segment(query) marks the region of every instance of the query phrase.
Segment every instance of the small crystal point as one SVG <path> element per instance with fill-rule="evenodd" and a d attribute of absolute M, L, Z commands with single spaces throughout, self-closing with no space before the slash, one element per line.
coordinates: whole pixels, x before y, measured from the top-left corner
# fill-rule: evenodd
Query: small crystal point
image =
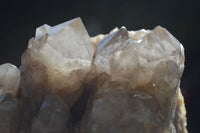
<path fill-rule="evenodd" d="M 52 27 L 46 24 L 45 24 L 41 26 L 36 29 L 35 37 L 37 38 L 38 36 L 38 39 L 40 35 L 41 36 L 46 33 L 48 33 L 48 30 Z"/>
<path fill-rule="evenodd" d="M 114 30 L 116 31 L 114 32 L 110 35 L 102 40 L 98 45 L 97 47 L 97 51 L 100 51 L 104 46 L 107 47 L 111 44 L 117 40 L 121 38 L 128 38 L 128 34 L 125 27 L 123 27 L 119 29 Z"/>
<path fill-rule="evenodd" d="M 9 63 L 5 63 L 5 64 L 0 65 L 0 95 L 2 95 L 2 94 L 7 92 L 8 93 L 12 94 L 12 95 L 16 96 L 18 92 L 20 81 L 20 70 L 15 66 Z"/>

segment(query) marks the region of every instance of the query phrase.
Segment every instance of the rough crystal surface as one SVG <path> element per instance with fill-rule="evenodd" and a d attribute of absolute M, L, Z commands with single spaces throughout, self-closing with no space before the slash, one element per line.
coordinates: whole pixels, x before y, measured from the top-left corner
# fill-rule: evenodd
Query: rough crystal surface
<path fill-rule="evenodd" d="M 0 95 L 2 95 L 2 94 L 7 92 L 8 93 L 12 94 L 12 95 L 16 96 L 19 88 L 20 80 L 20 70 L 15 66 L 9 63 L 5 63 L 5 64 L 0 65 Z"/>
<path fill-rule="evenodd" d="M 136 36 L 134 39 L 130 38 L 125 28 L 122 28 L 116 32 L 110 35 L 98 44 L 95 62 L 97 73 L 105 72 L 111 75 L 112 80 L 121 80 L 129 82 L 133 86 L 143 86 L 147 84 L 152 81 L 153 75 L 156 75 L 157 71 L 159 71 L 159 67 L 161 67 L 161 71 L 166 69 L 163 68 L 169 66 L 168 70 L 177 77 L 175 83 L 176 84 L 182 74 L 184 65 L 184 57 L 183 48 L 177 40 L 166 30 L 159 26 L 150 32 L 148 31 L 137 31 L 140 33 L 134 35 L 130 34 L 132 37 Z M 169 75 L 166 71 L 162 76 L 158 74 L 158 76 L 165 78 Z M 140 39 L 136 38 L 140 35 Z M 163 75 L 166 73 L 168 75 Z M 142 36 L 141 32 L 143 32 Z"/>
<path fill-rule="evenodd" d="M 46 24 L 41 26 L 36 29 L 35 37 L 29 41 L 28 47 L 21 57 L 22 63 L 20 70 L 11 64 L 6 64 L 0 65 L 0 133 L 187 133 L 186 124 L 186 112 L 183 98 L 180 88 L 180 79 L 182 75 L 184 67 L 184 49 L 180 42 L 165 29 L 159 26 L 152 30 L 127 31 L 125 27 L 113 29 L 109 34 L 101 34 L 95 37 L 90 38 L 80 18 L 76 18 L 66 22 L 52 27 Z"/>
<path fill-rule="evenodd" d="M 112 132 L 119 133 L 123 132 L 128 133 L 132 133 L 134 132 L 141 133 L 182 132 L 187 133 L 184 112 L 180 113 L 180 104 L 177 105 L 177 94 L 181 95 L 179 87 L 180 79 L 181 78 L 184 66 L 184 51 L 182 45 L 165 29 L 159 26 L 152 31 L 146 30 L 142 30 L 134 32 L 129 32 L 123 27 L 115 32 L 110 34 L 101 41 L 97 46 L 97 50 L 94 62 L 97 74 L 101 76 L 102 73 L 107 73 L 111 78 L 96 88 L 98 89 L 89 100 L 87 111 L 82 122 L 81 132 L 86 133 L 96 133 L 101 132 L 108 133 Z M 176 123 L 182 123 L 177 126 Z M 176 120 L 180 121 L 174 123 Z"/>
<path fill-rule="evenodd" d="M 30 40 L 28 48 L 22 56 L 22 79 L 23 81 L 21 85 L 22 90 L 22 94 L 26 97 L 30 97 L 32 95 L 40 93 L 49 93 L 58 94 L 65 97 L 67 96 L 70 101 L 68 102 L 73 104 L 73 100 L 76 99 L 78 93 L 85 76 L 91 67 L 91 62 L 93 58 L 94 50 L 95 50 L 91 42 L 88 34 L 80 18 L 76 18 L 66 22 L 53 27 L 46 25 L 37 28 L 36 33 L 36 37 Z"/>

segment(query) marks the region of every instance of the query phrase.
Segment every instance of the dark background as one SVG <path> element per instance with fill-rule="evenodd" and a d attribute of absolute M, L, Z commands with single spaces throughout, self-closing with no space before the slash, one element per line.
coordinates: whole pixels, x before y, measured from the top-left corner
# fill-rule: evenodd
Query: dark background
<path fill-rule="evenodd" d="M 138 30 L 142 28 L 149 29 L 153 29 L 155 26 L 160 25 L 166 28 L 182 43 L 185 48 L 185 57 L 186 55 L 185 69 L 182 80 L 181 86 L 183 94 L 185 98 L 186 106 L 187 110 L 188 126 L 189 133 L 198 133 L 198 129 L 200 108 L 200 86 L 198 82 L 198 77 L 200 73 L 199 69 L 200 67 L 199 59 L 200 55 L 199 48 L 200 50 L 200 26 L 200 2 L 197 0 L 182 0 L 178 1 L 172 0 L 156 0 L 152 1 L 136 0 L 129 1 L 117 0 L 82 1 L 73 0 L 75 1 L 55 0 L 54 1 L 48 0 L 39 1 L 33 0 L 21 0 L 12 1 L 9 0 L 0 2 L 0 64 L 7 62 L 20 66 L 20 57 L 24 50 L 26 49 L 29 39 L 34 36 L 36 27 L 37 27 L 46 23 L 52 26 L 79 16 L 81 17 L 90 35 L 93 36 L 100 33 L 107 33 L 112 29 L 116 27 L 126 26 L 128 30 Z"/>

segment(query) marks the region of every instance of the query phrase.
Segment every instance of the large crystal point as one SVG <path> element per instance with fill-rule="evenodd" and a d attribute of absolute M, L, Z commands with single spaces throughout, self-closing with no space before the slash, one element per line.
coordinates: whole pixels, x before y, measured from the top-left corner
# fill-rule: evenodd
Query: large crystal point
<path fill-rule="evenodd" d="M 69 115 L 70 115 L 69 108 L 66 104 L 59 96 L 53 95 L 47 95 L 44 100 L 40 108 L 40 110 L 36 117 L 33 120 L 31 129 L 31 133 L 66 133 L 70 132 Z"/>
<path fill-rule="evenodd" d="M 0 95 L 2 95 L 4 93 L 9 93 L 15 96 L 17 95 L 19 87 L 20 81 L 20 70 L 15 66 L 9 63 L 5 63 L 5 64 L 0 65 Z"/>
<path fill-rule="evenodd" d="M 46 25 L 37 28 L 36 33 L 36 37 L 29 41 L 29 45 L 27 49 L 22 56 L 22 81 L 21 85 L 22 91 L 23 96 L 28 97 L 36 97 L 41 94 L 47 93 L 51 93 L 61 95 L 59 96 L 67 97 L 67 101 L 69 104 L 73 104 L 74 100 L 78 97 L 82 83 L 88 71 L 90 70 L 94 52 L 95 49 L 90 40 L 90 38 L 80 18 L 76 18 L 66 22 L 53 27 Z"/>
<path fill-rule="evenodd" d="M 0 133 L 17 133 L 18 127 L 19 129 L 20 115 L 20 111 L 19 104 L 17 98 L 16 98 L 10 94 L 8 93 L 4 93 L 4 94 L 0 96 Z"/>
<path fill-rule="evenodd" d="M 182 45 L 165 29 L 159 26 L 152 31 L 146 30 L 142 30 L 134 32 L 129 32 L 123 27 L 102 40 L 98 45 L 94 62 L 97 74 L 101 77 L 104 72 L 111 78 L 97 87 L 97 90 L 89 100 L 88 107 L 81 126 L 81 132 L 86 133 L 108 133 L 112 132 L 119 133 L 151 133 L 182 132 L 186 133 L 185 124 L 185 113 L 179 108 L 185 106 L 183 105 L 177 104 L 177 94 L 181 95 L 179 87 L 181 77 L 183 72 L 184 64 L 184 51 Z M 178 125 L 176 120 L 181 121 L 183 124 Z M 99 79 L 97 77 L 97 83 Z"/>

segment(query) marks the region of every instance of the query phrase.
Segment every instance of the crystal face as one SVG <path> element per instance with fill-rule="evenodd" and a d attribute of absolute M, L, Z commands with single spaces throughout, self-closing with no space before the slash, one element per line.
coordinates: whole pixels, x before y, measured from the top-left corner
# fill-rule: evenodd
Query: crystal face
<path fill-rule="evenodd" d="M 6 64 L 0 65 L 0 133 L 102 133 L 187 133 L 186 124 L 186 112 L 183 98 L 180 88 L 180 81 L 184 67 L 184 49 L 181 43 L 163 27 L 159 26 L 152 30 L 128 31 L 125 27 L 113 29 L 110 33 L 105 35 L 101 34 L 90 38 L 80 18 L 76 18 L 52 27 L 46 24 L 41 26 L 36 29 L 35 37 L 30 40 L 27 48 L 20 59 L 22 63 L 20 69 L 10 64 Z"/>

